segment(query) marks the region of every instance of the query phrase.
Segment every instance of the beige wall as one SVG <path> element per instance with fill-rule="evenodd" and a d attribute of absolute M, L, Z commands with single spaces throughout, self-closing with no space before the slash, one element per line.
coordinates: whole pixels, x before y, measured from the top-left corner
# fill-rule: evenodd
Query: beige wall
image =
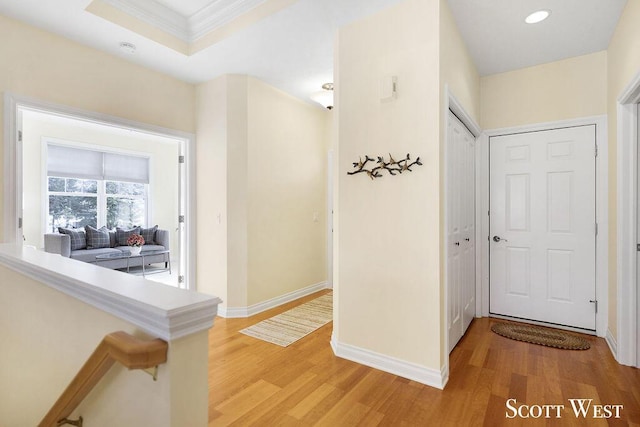
<path fill-rule="evenodd" d="M 327 157 L 328 144 L 327 123 L 331 116 L 330 112 L 292 97 L 254 78 L 248 78 L 248 167 L 247 188 L 248 200 L 247 208 L 248 246 L 248 305 L 256 304 L 327 280 L 326 261 L 326 243 Z"/>
<path fill-rule="evenodd" d="M 170 231 L 171 253 L 174 260 L 180 255 L 176 230 L 178 226 L 178 168 L 179 142 L 175 140 L 171 141 L 165 138 L 145 137 L 120 130 L 116 131 L 69 120 L 43 117 L 42 115 L 25 112 L 23 119 L 23 176 L 24 234 L 27 244 L 42 248 L 44 240 L 43 234 L 52 230 L 45 230 L 46 214 L 43 207 L 46 190 L 46 179 L 43 175 L 46 165 L 46 159 L 42 159 L 43 149 L 43 138 L 54 138 L 73 144 L 84 144 L 128 151 L 148 155 L 151 161 L 150 178 L 150 222 L 147 226 L 158 224 L 160 228 Z"/>
<path fill-rule="evenodd" d="M 601 52 L 508 72 L 487 76 L 481 78 L 481 126 L 484 130 L 607 114 L 607 52 Z"/>
<path fill-rule="evenodd" d="M 458 29 L 446 0 L 440 0 L 440 65 L 442 96 L 444 96 L 444 84 L 448 86 L 449 90 L 462 105 L 467 113 L 479 124 L 480 120 L 480 76 Z M 447 114 L 444 114 L 442 125 L 446 127 Z"/>
<path fill-rule="evenodd" d="M 248 187 L 248 115 L 247 111 L 248 95 L 248 89 L 247 76 L 227 76 L 227 141 L 227 189 L 226 208 L 228 220 L 227 233 L 227 274 L 228 280 L 227 285 L 228 299 L 226 307 L 248 307 L 248 258 L 249 254 L 248 217 L 248 202 L 249 198 Z"/>
<path fill-rule="evenodd" d="M 199 239 L 199 257 L 212 260 L 198 265 L 198 276 L 208 278 L 199 282 L 199 290 L 221 296 L 224 308 L 244 308 L 326 280 L 326 152 L 328 148 L 327 122 L 328 113 L 292 97 L 248 76 L 226 75 L 198 87 L 198 145 L 199 173 L 198 228 L 212 230 L 207 239 Z"/>
<path fill-rule="evenodd" d="M 198 291 L 217 296 L 227 303 L 227 233 L 228 221 L 226 209 L 227 191 L 227 75 L 197 86 L 196 109 L 197 114 L 196 139 L 197 163 L 197 229 L 207 229 L 207 237 L 202 236 L 197 239 L 197 253 L 199 259 L 208 261 L 197 263 Z"/>
<path fill-rule="evenodd" d="M 439 372 L 441 367 L 440 340 L 441 317 L 440 296 L 440 158 L 439 125 L 440 110 L 439 51 L 439 0 L 407 0 L 389 9 L 340 29 L 336 57 L 337 113 L 339 141 L 337 171 L 339 190 L 337 212 L 339 227 L 334 237 L 338 245 L 339 261 L 336 266 L 334 338 L 340 343 L 383 354 Z M 373 181 L 364 174 L 348 176 L 347 172 L 353 170 L 352 163 L 365 156 L 388 156 L 390 152 L 398 159 L 408 153 L 423 160 L 424 165 L 409 173 L 394 177 L 386 175 Z M 382 103 L 379 95 L 380 79 L 385 75 L 397 75 L 398 87 L 397 100 Z"/>
<path fill-rule="evenodd" d="M 192 85 L 150 70 L 50 33 L 26 25 L 0 15 L 0 55 L 2 62 L 0 69 L 0 92 L 8 91 L 41 100 L 183 131 L 191 132 L 195 131 L 195 89 Z M 3 189 L 0 185 L 0 203 L 2 203 Z M 0 175 L 4 174 L 2 168 L 4 163 L 0 161 Z M 3 145 L 0 149 L 0 156 L 4 155 Z M 0 208 L 0 223 L 4 213 Z M 0 138 L 5 134 L 0 128 Z"/>
<path fill-rule="evenodd" d="M 609 298 L 609 320 L 608 325 L 613 335 L 617 340 L 617 195 L 618 191 L 617 180 L 617 98 L 631 81 L 640 71 L 640 27 L 638 23 L 640 19 L 640 2 L 634 1 L 628 1 L 610 42 L 607 53 L 608 77 L 607 82 L 608 96 L 607 96 L 609 144 Z"/>
<path fill-rule="evenodd" d="M 0 265 L 0 335 L 4 342 L 0 354 L 0 417 L 3 427 L 35 426 L 45 415 L 105 335 L 120 330 L 141 337 L 147 337 L 133 325 Z M 204 331 L 169 343 L 168 363 L 159 367 L 158 381 L 154 382 L 151 377 L 140 371 L 128 371 L 117 363 L 82 403 L 71 418 L 84 417 L 86 425 L 99 426 L 129 425 L 152 426 L 205 426 L 208 420 L 208 332 Z"/>

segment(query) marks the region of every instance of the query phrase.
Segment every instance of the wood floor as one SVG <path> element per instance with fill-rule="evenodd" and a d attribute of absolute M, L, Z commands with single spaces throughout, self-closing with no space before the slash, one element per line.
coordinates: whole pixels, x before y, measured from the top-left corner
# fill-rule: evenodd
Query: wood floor
<path fill-rule="evenodd" d="M 335 357 L 329 345 L 332 328 L 332 322 L 285 349 L 238 333 L 240 329 L 298 305 L 323 293 L 319 293 L 247 319 L 217 319 L 210 333 L 210 364 L 209 371 L 210 399 L 209 414 L 210 426 L 353 426 L 509 426 L 528 425 L 640 426 L 640 369 L 617 365 L 603 339 L 587 337 L 593 347 L 585 351 L 566 351 L 513 341 L 490 332 L 491 318 L 475 319 L 465 336 L 451 354 L 449 383 L 443 391 Z M 560 418 L 507 419 L 507 399 L 517 399 L 516 408 L 521 405 L 565 405 Z M 592 412 L 585 418 L 575 416 L 569 399 L 593 399 L 594 404 L 624 405 L 620 412 L 620 419 L 592 419 Z M 538 408 L 533 408 L 532 414 L 537 415 Z M 555 410 L 551 409 L 550 414 L 555 418 Z"/>

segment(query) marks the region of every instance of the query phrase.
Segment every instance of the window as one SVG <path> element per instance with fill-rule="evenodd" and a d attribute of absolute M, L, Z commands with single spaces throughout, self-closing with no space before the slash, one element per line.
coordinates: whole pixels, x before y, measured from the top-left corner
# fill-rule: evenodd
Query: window
<path fill-rule="evenodd" d="M 79 179 L 58 177 L 48 177 L 48 220 L 47 229 L 54 233 L 59 227 L 72 228 L 80 228 L 89 225 L 97 228 L 103 226 L 112 229 L 116 227 L 129 228 L 137 225 L 146 226 L 147 204 L 147 185 L 143 184 L 114 181 L 83 180 Z"/>
<path fill-rule="evenodd" d="M 48 193 L 49 219 L 47 229 L 53 232 L 57 231 L 58 227 L 73 228 L 78 228 L 90 225 L 97 228 L 98 220 L 98 212 L 97 181 L 55 177 L 48 177 Z"/>
<path fill-rule="evenodd" d="M 146 227 L 148 207 L 148 181 L 149 159 L 144 157 L 82 149 L 48 143 L 47 148 L 47 190 L 48 213 L 47 230 L 54 232 L 60 227 L 79 228 L 89 225 L 97 228 L 104 226 L 110 229 L 117 227 L 128 228 L 138 225 Z"/>
<path fill-rule="evenodd" d="M 137 183 L 132 183 L 113 181 L 106 181 L 106 224 L 107 228 L 112 229 L 116 227 L 126 228 L 130 228 L 136 225 L 146 225 L 146 196 L 146 185 Z"/>

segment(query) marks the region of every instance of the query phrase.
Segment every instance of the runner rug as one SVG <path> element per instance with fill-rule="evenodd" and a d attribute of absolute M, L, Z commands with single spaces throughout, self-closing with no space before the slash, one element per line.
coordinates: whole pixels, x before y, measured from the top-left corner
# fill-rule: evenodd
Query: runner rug
<path fill-rule="evenodd" d="M 251 326 L 240 331 L 243 334 L 284 347 L 286 347 L 321 327 L 332 320 L 332 292 L 324 295 L 285 312 Z"/>
<path fill-rule="evenodd" d="M 493 332 L 507 338 L 561 349 L 576 350 L 585 350 L 591 348 L 588 341 L 576 335 L 560 330 L 527 325 L 506 323 L 495 323 L 490 327 Z"/>

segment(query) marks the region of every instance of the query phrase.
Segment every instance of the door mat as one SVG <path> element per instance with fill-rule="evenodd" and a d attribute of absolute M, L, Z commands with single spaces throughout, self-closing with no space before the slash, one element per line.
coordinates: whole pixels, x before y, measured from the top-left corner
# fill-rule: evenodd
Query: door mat
<path fill-rule="evenodd" d="M 506 323 L 494 323 L 491 327 L 492 331 L 497 334 L 510 339 L 562 349 L 573 350 L 586 350 L 591 347 L 588 341 L 578 336 L 565 331 L 529 325 Z"/>
<path fill-rule="evenodd" d="M 332 321 L 332 293 L 329 293 L 271 318 L 258 323 L 250 327 L 241 330 L 240 333 L 284 347 L 286 347 L 314 331 L 324 325 Z"/>

